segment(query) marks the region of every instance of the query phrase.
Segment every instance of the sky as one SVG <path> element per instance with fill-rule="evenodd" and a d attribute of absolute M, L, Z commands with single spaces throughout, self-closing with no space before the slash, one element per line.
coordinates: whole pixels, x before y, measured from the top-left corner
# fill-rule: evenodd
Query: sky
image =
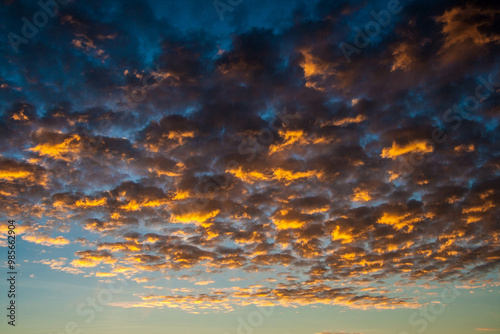
<path fill-rule="evenodd" d="M 34 334 L 135 334 L 141 332 L 187 334 L 441 334 L 500 333 L 500 5 L 492 1 L 377 0 L 373 1 L 123 0 L 45 0 L 39 1 L 0 0 L 0 189 L 1 333 Z M 8 220 L 16 220 L 16 326 L 8 321 Z"/>

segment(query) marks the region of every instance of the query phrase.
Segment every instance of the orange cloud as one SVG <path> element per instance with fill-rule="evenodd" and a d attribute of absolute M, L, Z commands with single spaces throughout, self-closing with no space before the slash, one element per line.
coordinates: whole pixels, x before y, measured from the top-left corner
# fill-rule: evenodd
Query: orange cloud
<path fill-rule="evenodd" d="M 308 178 L 308 179 L 314 177 L 320 180 L 323 176 L 323 172 L 314 170 L 302 172 L 297 172 L 280 168 L 279 168 L 275 170 L 274 171 L 274 178 L 280 181 L 285 182 L 289 182 L 294 181 L 300 179 Z"/>
<path fill-rule="evenodd" d="M 384 212 L 382 216 L 377 221 L 378 224 L 386 224 L 394 227 L 395 229 L 399 230 L 407 228 L 410 233 L 414 228 L 413 224 L 419 221 L 421 221 L 422 217 L 415 217 L 410 213 L 405 213 L 401 214 Z"/>
<path fill-rule="evenodd" d="M 352 229 L 341 228 L 338 224 L 332 232 L 331 233 L 332 240 L 340 240 L 342 244 L 351 242 L 354 240 L 354 236 L 352 233 Z"/>
<path fill-rule="evenodd" d="M 94 267 L 102 263 L 112 264 L 116 263 L 117 260 L 113 258 L 112 254 L 106 251 L 87 251 L 79 251 L 75 253 L 81 258 L 76 259 L 71 262 L 71 265 L 75 267 Z"/>
<path fill-rule="evenodd" d="M 352 199 L 354 201 L 366 202 L 371 200 L 371 198 L 372 198 L 367 190 L 363 190 L 360 188 L 356 188 L 355 187 L 354 192 Z"/>
<path fill-rule="evenodd" d="M 500 44 L 500 34 L 490 34 L 482 33 L 480 30 L 481 25 L 488 23 L 493 23 L 496 15 L 500 14 L 500 10 L 486 9 L 479 8 L 469 5 L 465 8 L 456 7 L 446 12 L 442 15 L 436 18 L 436 22 L 443 24 L 442 32 L 445 36 L 445 42 L 443 48 L 447 49 L 456 44 L 467 43 L 471 42 L 476 45 L 484 45 L 489 43 Z M 483 21 L 474 20 L 474 17 L 482 17 Z"/>
<path fill-rule="evenodd" d="M 29 118 L 25 113 L 25 109 L 23 108 L 22 108 L 16 112 L 17 113 L 12 114 L 11 119 L 18 121 L 28 121 L 29 119 Z"/>
<path fill-rule="evenodd" d="M 199 281 L 194 284 L 196 285 L 207 285 L 212 284 L 216 281 L 210 280 L 206 280 L 208 281 Z"/>
<path fill-rule="evenodd" d="M 330 126 L 332 125 L 344 127 L 350 124 L 355 124 L 360 123 L 366 120 L 367 118 L 364 114 L 360 114 L 355 117 L 347 117 L 337 120 L 328 121 L 321 124 L 320 127 Z"/>
<path fill-rule="evenodd" d="M 313 219 L 310 216 L 296 211 L 286 209 L 282 209 L 273 216 L 273 222 L 278 230 L 291 229 L 301 228 Z"/>
<path fill-rule="evenodd" d="M 185 224 L 190 223 L 194 223 L 201 224 L 210 219 L 218 215 L 220 211 L 221 210 L 213 210 L 215 211 L 205 212 L 206 213 L 198 212 L 193 212 L 178 214 L 173 214 L 172 217 L 173 221 L 177 223 L 181 223 Z"/>
<path fill-rule="evenodd" d="M 267 175 L 259 171 L 243 171 L 241 165 L 238 169 L 234 169 L 226 170 L 226 172 L 233 174 L 233 175 L 242 180 L 248 183 L 253 183 L 257 181 L 269 181 L 273 179 L 272 175 Z"/>
<path fill-rule="evenodd" d="M 398 70 L 406 71 L 409 70 L 410 66 L 414 60 L 412 55 L 411 48 L 410 44 L 406 43 L 401 43 L 396 46 L 393 52 L 394 60 L 391 70 L 391 72 Z"/>
<path fill-rule="evenodd" d="M 38 234 L 31 234 L 23 236 L 23 239 L 29 242 L 40 244 L 46 246 L 53 246 L 58 247 L 66 245 L 70 243 L 70 241 L 65 238 L 61 236 L 54 238 L 44 235 L 40 234 L 36 233 Z"/>
<path fill-rule="evenodd" d="M 136 252 L 142 250 L 142 244 L 138 244 L 134 242 L 117 242 L 115 243 L 102 243 L 98 245 L 98 250 L 108 250 L 111 252 Z"/>
<path fill-rule="evenodd" d="M 98 277 L 115 277 L 118 275 L 115 273 L 100 272 L 96 272 L 95 276 Z"/>
<path fill-rule="evenodd" d="M 492 201 L 487 201 L 487 202 L 481 205 L 473 206 L 466 208 L 465 208 L 461 211 L 464 213 L 476 213 L 485 212 L 492 208 L 496 207 L 495 206 Z"/>
<path fill-rule="evenodd" d="M 78 207 L 85 207 L 83 208 L 91 207 L 102 206 L 106 204 L 107 200 L 106 198 L 96 199 L 92 199 L 86 198 L 83 200 L 79 200 L 74 204 Z"/>
<path fill-rule="evenodd" d="M 32 172 L 27 171 L 23 171 L 17 170 L 19 171 L 0 170 L 0 179 L 2 179 L 10 181 L 17 179 L 21 179 L 30 177 L 32 174 Z"/>
<path fill-rule="evenodd" d="M 158 200 L 160 199 L 148 200 L 147 199 L 140 202 L 135 201 L 137 200 L 132 200 L 126 204 L 120 206 L 120 209 L 127 211 L 138 211 L 145 207 L 156 207 L 168 204 L 168 200 Z"/>
<path fill-rule="evenodd" d="M 406 145 L 400 145 L 393 142 L 392 147 L 383 149 L 380 157 L 387 158 L 396 159 L 398 156 L 413 152 L 426 153 L 433 152 L 433 147 L 427 141 L 423 140 L 416 140 Z"/>
<path fill-rule="evenodd" d="M 305 143 L 304 136 L 304 132 L 301 130 L 285 130 L 281 129 L 278 133 L 281 138 L 283 138 L 284 142 L 280 144 L 274 144 L 269 147 L 269 154 L 272 154 L 276 152 L 281 151 L 297 142 L 300 143 L 304 144 Z"/>
<path fill-rule="evenodd" d="M 474 144 L 470 144 L 468 145 L 460 145 L 455 147 L 454 150 L 456 152 L 471 152 L 475 151 L 475 146 Z"/>
<path fill-rule="evenodd" d="M 322 60 L 318 57 L 312 54 L 311 50 L 304 49 L 299 51 L 303 55 L 303 60 L 299 64 L 302 68 L 304 72 L 304 77 L 306 80 L 305 86 L 320 91 L 325 91 L 325 86 L 324 81 L 335 74 L 334 67 L 330 64 Z"/>
<path fill-rule="evenodd" d="M 78 134 L 73 134 L 61 142 L 57 143 L 48 143 L 40 144 L 34 147 L 29 149 L 29 150 L 37 153 L 43 156 L 48 156 L 54 159 L 69 161 L 73 160 L 72 156 L 80 151 L 81 143 L 81 138 Z"/>

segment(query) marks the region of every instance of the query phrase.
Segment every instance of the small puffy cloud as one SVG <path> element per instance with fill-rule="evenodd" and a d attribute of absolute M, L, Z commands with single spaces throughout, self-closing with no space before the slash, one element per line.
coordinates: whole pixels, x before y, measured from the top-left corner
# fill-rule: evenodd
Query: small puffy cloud
<path fill-rule="evenodd" d="M 29 242 L 46 246 L 61 247 L 70 243 L 70 241 L 62 236 L 55 237 L 51 237 L 37 232 L 35 233 L 28 234 L 23 236 L 23 239 Z"/>
<path fill-rule="evenodd" d="M 207 285 L 215 283 L 215 281 L 211 280 L 207 280 L 203 281 L 199 281 L 194 284 L 196 285 Z"/>
<path fill-rule="evenodd" d="M 102 263 L 106 264 L 113 264 L 117 261 L 112 254 L 105 250 L 101 251 L 96 251 L 89 250 L 85 251 L 79 251 L 74 254 L 79 257 L 71 262 L 71 265 L 75 267 L 94 267 Z"/>

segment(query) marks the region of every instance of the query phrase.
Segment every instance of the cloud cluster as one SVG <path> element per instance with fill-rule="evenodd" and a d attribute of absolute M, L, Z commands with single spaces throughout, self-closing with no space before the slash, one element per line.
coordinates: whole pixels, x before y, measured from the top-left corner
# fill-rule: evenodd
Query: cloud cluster
<path fill-rule="evenodd" d="M 444 1 L 433 5 L 410 2 L 375 41 L 348 64 L 338 45 L 352 34 L 352 21 L 360 25 L 385 4 L 373 1 L 367 8 L 351 2 L 330 3 L 317 0 L 312 11 L 282 29 L 238 27 L 229 42 L 205 31 L 182 30 L 159 18 L 147 3 L 112 1 L 113 6 L 76 2 L 66 5 L 38 36 L 20 48 L 19 54 L 6 52 L 0 78 L 0 198 L 3 218 L 16 218 L 27 232 L 22 239 L 44 246 L 62 247 L 77 241 L 81 248 L 67 264 L 43 261 L 54 269 L 106 278 L 121 275 L 144 284 L 157 275 L 177 275 L 249 273 L 262 275 L 262 287 L 236 287 L 230 291 L 210 287 L 221 280 L 211 277 L 194 283 L 196 289 L 161 295 L 148 291 L 137 301 L 118 303 L 123 307 L 177 307 L 192 312 L 209 309 L 229 311 L 236 305 L 296 305 L 335 304 L 356 308 L 416 307 L 418 301 L 386 286 L 394 278 L 402 285 L 423 280 L 438 282 L 478 279 L 497 269 L 500 263 L 500 191 L 498 61 L 500 39 L 496 30 L 500 13 L 496 6 L 486 1 Z M 464 115 L 460 109 L 442 118 L 443 112 L 475 91 L 478 76 L 488 77 L 493 72 L 492 93 L 473 114 Z M 13 14 L 34 10 L 14 1 L 5 5 Z M 435 145 L 428 144 L 435 127 L 448 136 Z M 17 27 L 16 15 L 0 14 L 8 26 Z M 449 117 L 461 115 L 460 127 L 453 127 Z M 143 94 L 132 108 L 127 101 Z M 410 169 L 407 158 L 417 156 Z"/>

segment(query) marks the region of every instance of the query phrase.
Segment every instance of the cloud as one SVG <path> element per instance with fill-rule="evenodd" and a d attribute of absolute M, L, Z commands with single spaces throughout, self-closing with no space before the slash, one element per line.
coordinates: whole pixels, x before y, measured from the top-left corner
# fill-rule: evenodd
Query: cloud
<path fill-rule="evenodd" d="M 70 241 L 62 236 L 55 237 L 55 238 L 45 235 L 38 233 L 32 233 L 23 236 L 23 240 L 37 244 L 40 244 L 45 246 L 49 246 L 60 247 L 66 245 L 70 243 Z"/>
<path fill-rule="evenodd" d="M 215 283 L 216 282 L 212 280 L 209 280 L 205 281 L 199 281 L 194 284 L 196 285 L 207 285 Z"/>
<path fill-rule="evenodd" d="M 148 3 L 111 1 L 112 11 L 103 11 L 96 2 L 75 2 L 62 16 L 14 55 L 7 47 L 0 86 L 3 110 L 0 114 L 0 193 L 2 219 L 20 221 L 16 231 L 35 248 L 73 246 L 75 253 L 62 263 L 58 257 L 43 262 L 54 269 L 96 278 L 125 277 L 138 283 L 141 293 L 115 304 L 122 307 L 175 307 L 189 312 L 230 311 L 249 304 L 286 307 L 334 305 L 360 309 L 414 308 L 426 302 L 407 288 L 424 280 L 436 286 L 452 281 L 482 290 L 494 285 L 483 278 L 498 269 L 499 232 L 498 81 L 494 66 L 500 46 L 495 24 L 499 10 L 486 2 L 436 3 L 429 7 L 412 1 L 370 47 L 354 54 L 348 64 L 338 45 L 351 40 L 368 8 L 361 4 L 308 1 L 311 10 L 272 26 L 253 27 L 243 18 L 230 33 L 183 27 L 157 17 Z M 178 291 L 142 288 L 143 284 L 166 277 L 179 283 Z M 483 96 L 473 112 L 469 111 L 476 91 Z M 8 27 L 18 22 L 2 12 L 0 16 Z M 24 4 L 11 2 L 12 12 L 25 12 Z M 388 286 L 387 281 L 398 281 L 398 286 Z M 440 131 L 442 140 L 432 139 Z"/>
<path fill-rule="evenodd" d="M 85 272 L 79 269 L 66 266 L 67 262 L 67 258 L 61 258 L 63 257 L 56 259 L 47 259 L 36 261 L 35 262 L 35 263 L 39 263 L 50 266 L 51 269 L 57 270 L 69 273 L 75 275 L 82 274 Z"/>
<path fill-rule="evenodd" d="M 113 255 L 107 251 L 95 251 L 90 250 L 86 251 L 79 251 L 75 254 L 80 257 L 72 261 L 71 265 L 78 268 L 81 267 L 94 267 L 102 263 L 112 264 L 116 263 L 117 260 L 113 258 Z"/>
<path fill-rule="evenodd" d="M 43 142 L 39 144 L 34 147 L 30 148 L 30 150 L 37 153 L 42 156 L 47 156 L 54 159 L 68 160 L 73 158 L 78 152 L 81 148 L 81 138 L 78 134 L 73 134 L 69 136 L 57 133 L 48 133 L 40 132 L 38 134 Z"/>
<path fill-rule="evenodd" d="M 431 145 L 425 141 L 414 141 L 406 145 L 399 145 L 393 141 L 392 147 L 387 147 L 382 150 L 381 157 L 394 159 L 401 155 L 402 155 L 414 152 L 423 153 L 428 153 L 434 151 Z"/>
<path fill-rule="evenodd" d="M 483 47 L 488 44 L 496 44 L 500 43 L 500 34 L 494 32 L 494 26 L 495 22 L 500 16 L 500 11 L 492 8 L 482 8 L 467 4 L 468 5 L 455 7 L 447 11 L 440 16 L 436 17 L 436 21 L 442 25 L 442 33 L 444 36 L 444 42 L 440 52 L 449 58 L 462 59 L 470 52 L 467 51 L 466 44 L 475 48 Z"/>

